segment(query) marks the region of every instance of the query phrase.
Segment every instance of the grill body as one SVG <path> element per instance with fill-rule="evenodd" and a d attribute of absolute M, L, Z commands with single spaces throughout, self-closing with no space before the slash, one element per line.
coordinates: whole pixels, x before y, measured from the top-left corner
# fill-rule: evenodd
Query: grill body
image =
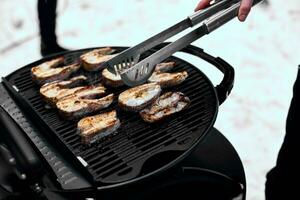
<path fill-rule="evenodd" d="M 191 153 L 196 146 L 200 143 L 211 129 L 216 119 L 219 103 L 223 102 L 231 91 L 233 84 L 233 68 L 220 58 L 215 58 L 205 53 L 199 48 L 189 46 L 184 52 L 192 54 L 209 62 L 224 73 L 224 78 L 218 86 L 214 87 L 208 78 L 197 68 L 191 64 L 176 57 L 170 57 L 167 61 L 176 61 L 175 71 L 187 70 L 189 76 L 185 82 L 178 86 L 172 88 L 168 91 L 181 91 L 191 99 L 191 103 L 188 109 L 157 124 L 147 124 L 136 114 L 126 112 L 119 110 L 116 100 L 108 110 L 116 109 L 122 124 L 117 134 L 108 141 L 98 143 L 89 147 L 82 145 L 76 127 L 77 121 L 67 121 L 58 115 L 56 109 L 48 109 L 39 94 L 39 87 L 31 79 L 30 70 L 33 66 L 62 55 L 65 57 L 65 64 L 76 62 L 81 54 L 92 49 L 84 49 L 51 56 L 28 65 L 16 71 L 4 78 L 0 89 L 6 92 L 7 97 L 2 97 L 1 104 L 3 108 L 23 131 L 39 154 L 52 171 L 62 189 L 80 189 L 94 187 L 95 190 L 105 190 L 132 184 L 163 173 L 176 165 Z M 96 84 L 101 82 L 100 72 L 87 72 L 82 69 L 75 75 L 83 74 L 88 77 L 88 84 Z M 126 86 L 118 89 L 109 89 L 110 93 L 118 94 L 126 89 Z M 124 51 L 125 47 L 113 47 L 119 52 Z M 160 46 L 147 53 L 152 53 L 163 46 Z M 142 57 L 148 56 L 146 52 Z"/>
<path fill-rule="evenodd" d="M 218 108 L 218 102 L 214 88 L 208 78 L 198 69 L 192 65 L 178 58 L 172 57 L 167 61 L 176 61 L 175 71 L 187 70 L 189 76 L 184 83 L 171 89 L 173 91 L 180 91 L 187 95 L 191 100 L 190 107 L 179 115 L 175 115 L 160 123 L 150 125 L 142 121 L 138 114 L 120 111 L 115 101 L 107 110 L 116 109 L 119 114 L 121 125 L 116 136 L 115 136 L 108 142 L 99 143 L 90 147 L 86 147 L 81 143 L 80 138 L 77 132 L 77 121 L 67 121 L 58 115 L 56 109 L 47 109 L 39 94 L 39 88 L 31 79 L 30 68 L 57 56 L 52 56 L 24 67 L 7 77 L 7 83 L 10 84 L 17 94 L 28 106 L 35 115 L 38 120 L 46 127 L 49 133 L 65 146 L 67 150 L 74 159 L 79 157 L 84 160 L 87 164 L 86 168 L 92 181 L 100 185 L 122 182 L 133 179 L 142 174 L 147 174 L 155 171 L 154 166 L 146 166 L 146 161 L 150 158 L 168 151 L 177 151 L 174 157 L 179 160 L 183 154 L 205 135 L 215 120 Z M 76 74 L 82 74 L 88 77 L 88 84 L 96 84 L 101 83 L 101 77 L 100 72 L 91 73 L 82 70 Z M 75 62 L 82 53 L 93 49 L 75 51 L 64 54 L 66 65 Z M 127 87 L 119 89 L 110 89 L 107 93 L 113 93 L 117 95 Z M 113 47 L 119 52 L 126 48 Z"/>

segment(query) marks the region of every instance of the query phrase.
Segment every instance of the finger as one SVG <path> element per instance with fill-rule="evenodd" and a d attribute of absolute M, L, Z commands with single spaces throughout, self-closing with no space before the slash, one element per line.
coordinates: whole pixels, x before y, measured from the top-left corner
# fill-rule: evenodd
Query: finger
<path fill-rule="evenodd" d="M 251 9 L 253 2 L 253 0 L 242 0 L 241 5 L 239 9 L 238 18 L 241 22 L 245 21 Z"/>
<path fill-rule="evenodd" d="M 198 4 L 194 11 L 197 11 L 205 8 L 209 5 L 212 0 L 201 0 Z"/>

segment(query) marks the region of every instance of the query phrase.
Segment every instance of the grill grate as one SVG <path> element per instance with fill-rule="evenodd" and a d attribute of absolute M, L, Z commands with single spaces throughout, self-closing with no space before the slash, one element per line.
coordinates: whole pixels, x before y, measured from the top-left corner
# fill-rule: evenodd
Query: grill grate
<path fill-rule="evenodd" d="M 215 94 L 209 81 L 200 71 L 190 64 L 178 58 L 172 57 L 167 61 L 175 61 L 177 65 L 175 66 L 174 71 L 188 70 L 189 77 L 183 84 L 170 89 L 173 91 L 180 91 L 187 95 L 191 100 L 190 107 L 179 115 L 172 116 L 168 119 L 162 122 L 155 124 L 146 124 L 137 114 L 129 113 L 119 110 L 115 101 L 107 110 L 116 109 L 122 125 L 118 130 L 118 134 L 114 136 L 108 141 L 103 141 L 90 147 L 86 147 L 81 144 L 80 139 L 76 129 L 77 122 L 70 122 L 65 120 L 60 117 L 55 109 L 47 109 L 45 104 L 39 96 L 39 87 L 32 82 L 30 72 L 30 68 L 38 63 L 27 66 L 17 71 L 8 77 L 9 83 L 15 86 L 20 94 L 30 105 L 43 121 L 47 124 L 49 129 L 70 149 L 75 156 L 79 156 L 85 160 L 88 164 L 87 169 L 92 176 L 95 182 L 99 184 L 104 183 L 108 184 L 131 179 L 145 173 L 143 165 L 146 160 L 159 153 L 171 150 L 177 150 L 183 152 L 194 144 L 194 142 L 202 136 L 209 127 L 215 116 L 216 112 L 216 99 Z M 78 74 L 83 74 L 88 77 L 89 84 L 95 84 L 101 82 L 100 72 L 92 73 L 81 70 Z M 68 64 L 75 61 L 84 51 L 75 51 L 77 52 L 65 55 Z M 122 91 L 126 89 L 126 86 L 121 89 L 110 89 L 110 92 L 118 95 Z M 117 48 L 118 52 L 124 50 L 123 48 Z"/>

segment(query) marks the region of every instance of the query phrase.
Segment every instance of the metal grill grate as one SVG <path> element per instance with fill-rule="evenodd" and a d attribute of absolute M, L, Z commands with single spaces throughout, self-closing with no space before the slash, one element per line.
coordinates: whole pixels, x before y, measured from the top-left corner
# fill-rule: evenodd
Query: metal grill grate
<path fill-rule="evenodd" d="M 74 156 L 80 156 L 88 164 L 87 169 L 96 183 L 114 183 L 131 179 L 146 173 L 144 164 L 150 158 L 159 153 L 171 150 L 176 150 L 179 152 L 183 152 L 192 146 L 196 140 L 202 136 L 209 127 L 215 116 L 216 112 L 216 99 L 214 91 L 209 81 L 200 71 L 190 64 L 178 58 L 172 57 L 168 60 L 176 61 L 176 66 L 173 71 L 187 70 L 189 75 L 185 82 L 177 87 L 171 88 L 171 91 L 180 91 L 187 95 L 191 100 L 191 104 L 189 108 L 183 112 L 157 124 L 148 124 L 142 121 L 138 114 L 130 113 L 119 110 L 115 101 L 107 110 L 116 109 L 122 125 L 118 130 L 118 133 L 109 140 L 97 144 L 90 147 L 86 147 L 81 144 L 80 139 L 76 129 L 77 123 L 64 120 L 60 117 L 55 109 L 47 109 L 45 104 L 39 96 L 39 87 L 32 82 L 30 72 L 30 68 L 38 63 L 29 65 L 17 71 L 7 78 L 9 83 L 13 85 L 39 116 L 47 125 L 50 130 L 71 150 Z M 101 82 L 101 77 L 99 72 L 95 73 L 86 72 L 82 70 L 77 74 L 83 74 L 87 76 L 89 84 L 93 84 Z M 74 53 L 65 55 L 69 64 L 74 61 L 85 51 L 77 51 Z M 117 95 L 127 87 L 108 91 Z M 121 52 L 124 48 L 118 48 Z"/>

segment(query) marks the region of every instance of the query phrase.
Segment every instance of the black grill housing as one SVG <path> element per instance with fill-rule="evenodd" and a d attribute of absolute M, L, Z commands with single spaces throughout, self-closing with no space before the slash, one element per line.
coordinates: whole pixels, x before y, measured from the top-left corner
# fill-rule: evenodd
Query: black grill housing
<path fill-rule="evenodd" d="M 116 109 L 122 124 L 117 134 L 107 141 L 99 142 L 98 144 L 87 147 L 81 144 L 79 136 L 76 129 L 77 121 L 67 121 L 60 117 L 55 109 L 47 109 L 39 94 L 39 87 L 32 81 L 30 73 L 31 68 L 49 59 L 53 59 L 56 56 L 52 56 L 33 63 L 22 68 L 7 77 L 6 85 L 18 96 L 22 104 L 26 104 L 27 111 L 31 112 L 39 124 L 47 130 L 44 134 L 61 144 L 62 151 L 71 156 L 70 159 L 78 163 L 77 157 L 79 156 L 89 165 L 85 167 L 81 165 L 81 169 L 97 186 L 113 184 L 130 180 L 153 173 L 167 163 L 170 159 L 179 161 L 188 150 L 204 137 L 215 121 L 218 107 L 218 102 L 214 88 L 210 81 L 199 69 L 187 62 L 175 57 L 171 57 L 166 61 L 176 61 L 176 66 L 173 71 L 179 71 L 186 70 L 190 76 L 180 85 L 164 91 L 179 91 L 184 93 L 191 99 L 191 103 L 188 109 L 161 122 L 151 125 L 144 122 L 137 114 L 121 111 L 117 106 L 116 100 L 107 110 Z M 66 65 L 77 61 L 81 54 L 92 49 L 85 49 L 64 53 Z M 75 75 L 82 74 L 88 77 L 88 84 L 96 84 L 101 82 L 101 72 L 88 72 L 81 70 Z M 128 87 L 124 87 L 120 89 L 109 89 L 108 91 L 117 95 Z M 166 163 L 157 164 L 156 160 L 160 157 L 166 159 Z M 126 48 L 120 47 L 114 47 L 119 53 Z"/>

